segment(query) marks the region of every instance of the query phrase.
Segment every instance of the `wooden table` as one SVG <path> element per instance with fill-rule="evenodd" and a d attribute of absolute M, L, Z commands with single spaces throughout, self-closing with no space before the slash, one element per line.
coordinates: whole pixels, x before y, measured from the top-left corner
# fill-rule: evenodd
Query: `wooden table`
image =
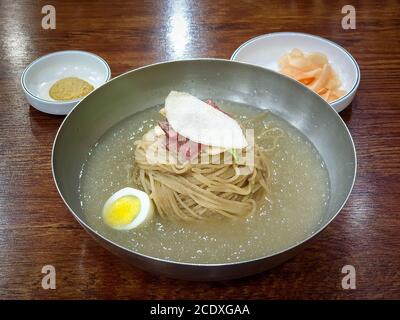
<path fill-rule="evenodd" d="M 56 30 L 41 29 L 41 8 L 48 2 L 1 0 L 0 6 L 0 298 L 122 298 L 126 299 L 147 298 L 233 299 L 298 298 L 400 298 L 400 60 L 398 3 L 394 2 L 351 1 L 356 8 L 357 30 L 343 30 L 341 26 L 341 7 L 348 3 L 292 1 L 286 3 L 279 1 L 158 1 L 50 1 L 56 8 Z M 114 76 L 137 67 L 163 60 L 190 57 L 209 57 L 228 58 L 241 43 L 255 36 L 276 31 L 295 31 L 316 34 L 332 40 L 347 48 L 357 60 L 361 68 L 362 78 L 357 95 L 350 108 L 341 113 L 355 140 L 359 163 L 357 180 L 347 205 L 332 223 L 301 255 L 268 272 L 244 279 L 217 283 L 193 283 L 157 277 L 130 266 L 101 247 L 79 226 L 62 202 L 53 183 L 50 161 L 52 142 L 63 117 L 44 114 L 27 105 L 20 84 L 20 76 L 25 66 L 38 57 L 57 50 L 76 49 L 91 51 L 108 60 Z M 43 290 L 41 268 L 48 264 L 54 265 L 57 273 L 57 290 Z M 354 265 L 357 273 L 356 290 L 342 290 L 343 265 Z"/>

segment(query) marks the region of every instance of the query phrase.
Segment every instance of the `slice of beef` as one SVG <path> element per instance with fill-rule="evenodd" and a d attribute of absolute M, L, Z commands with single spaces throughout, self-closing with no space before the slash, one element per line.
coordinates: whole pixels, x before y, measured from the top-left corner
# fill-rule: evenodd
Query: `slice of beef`
<path fill-rule="evenodd" d="M 176 157 L 177 158 L 185 160 L 191 160 L 195 158 L 200 153 L 201 149 L 201 144 L 195 142 L 177 133 L 170 125 L 166 118 L 158 123 L 161 128 L 165 133 L 167 137 L 166 142 L 166 147 L 169 152 L 173 152 Z"/>

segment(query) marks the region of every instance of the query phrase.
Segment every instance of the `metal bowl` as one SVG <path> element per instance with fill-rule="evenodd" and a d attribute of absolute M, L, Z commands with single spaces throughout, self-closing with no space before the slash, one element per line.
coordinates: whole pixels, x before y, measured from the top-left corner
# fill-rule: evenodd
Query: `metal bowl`
<path fill-rule="evenodd" d="M 348 129 L 338 114 L 319 96 L 290 78 L 260 67 L 232 61 L 212 59 L 197 59 L 160 63 L 140 68 L 126 73 L 112 80 L 93 92 L 80 102 L 66 118 L 58 131 L 53 148 L 52 161 L 53 175 L 58 190 L 66 205 L 77 220 L 88 232 L 104 246 L 116 254 L 127 259 L 134 265 L 147 271 L 175 278 L 194 280 L 222 280 L 242 277 L 261 272 L 277 265 L 293 256 L 313 237 L 326 227 L 344 206 L 352 189 L 356 173 L 356 157 L 354 145 Z M 311 236 L 301 242 L 274 254 L 243 262 L 215 264 L 198 264 L 174 262 L 140 254 L 123 247 L 106 238 L 90 227 L 81 209 L 78 187 L 80 170 L 87 157 L 89 150 L 106 131 L 121 120 L 143 110 L 164 102 L 165 97 L 172 90 L 187 91 L 201 98 L 220 99 L 248 104 L 258 108 L 267 108 L 290 123 L 304 134 L 314 145 L 324 159 L 329 174 L 331 189 L 330 200 L 321 222 Z"/>

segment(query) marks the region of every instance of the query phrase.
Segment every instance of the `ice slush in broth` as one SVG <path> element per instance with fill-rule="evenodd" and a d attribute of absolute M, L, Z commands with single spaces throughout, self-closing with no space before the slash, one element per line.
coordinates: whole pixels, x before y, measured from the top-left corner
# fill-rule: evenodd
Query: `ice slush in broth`
<path fill-rule="evenodd" d="M 252 259 L 275 253 L 301 241 L 316 230 L 321 220 L 329 199 L 329 177 L 323 161 L 314 146 L 296 129 L 288 123 L 270 112 L 249 106 L 227 101 L 205 101 L 213 110 L 197 101 L 201 110 L 196 118 L 208 119 L 210 113 L 216 121 L 228 122 L 235 138 L 227 142 L 212 140 L 210 136 L 197 137 L 193 125 L 188 129 L 184 126 L 190 119 L 191 115 L 182 116 L 182 111 L 163 105 L 154 107 L 135 114 L 119 123 L 106 132 L 92 148 L 82 168 L 80 183 L 80 192 L 82 208 L 89 225 L 107 238 L 131 250 L 154 257 L 176 261 L 196 263 L 225 263 Z M 154 216 L 138 227 L 127 230 L 116 230 L 105 223 L 102 213 L 105 202 L 119 190 L 127 187 L 142 190 L 148 194 L 155 206 Z M 166 148 L 174 151 L 174 163 L 151 163 L 143 158 L 147 147 L 155 141 Z M 242 175 L 236 170 L 245 167 L 241 162 L 246 152 L 239 152 L 241 147 L 254 152 L 254 171 Z M 193 159 L 202 155 L 209 158 L 231 155 L 232 162 L 227 165 L 197 164 Z M 254 129 L 254 144 L 247 142 L 244 129 Z M 183 143 L 178 142 L 180 133 L 184 133 Z M 243 130 L 243 137 L 237 128 Z M 176 141 L 176 145 L 171 145 L 171 141 Z M 173 126 L 172 131 L 165 129 Z"/>

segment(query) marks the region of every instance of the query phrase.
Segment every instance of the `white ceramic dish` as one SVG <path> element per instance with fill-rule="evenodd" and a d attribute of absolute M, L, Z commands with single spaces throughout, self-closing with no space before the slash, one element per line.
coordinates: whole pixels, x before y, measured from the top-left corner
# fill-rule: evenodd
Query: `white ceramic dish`
<path fill-rule="evenodd" d="M 49 89 L 56 81 L 66 77 L 74 76 L 82 79 L 93 85 L 95 89 L 107 82 L 111 77 L 111 72 L 110 68 L 105 60 L 95 54 L 83 51 L 72 50 L 56 52 L 46 55 L 32 62 L 23 72 L 21 78 L 21 84 L 29 104 L 38 110 L 49 114 L 64 115 L 68 114 L 77 103 L 84 98 L 67 101 L 56 101 L 49 96 Z"/>
<path fill-rule="evenodd" d="M 337 44 L 329 40 L 309 34 L 292 32 L 279 32 L 259 36 L 249 40 L 241 45 L 232 55 L 231 60 L 239 61 L 257 65 L 270 69 L 274 71 L 278 71 L 278 60 L 284 54 L 289 52 L 294 48 L 298 48 L 306 52 L 320 52 L 326 54 L 332 66 L 337 72 L 342 83 L 342 87 L 348 94 L 330 103 L 333 108 L 338 112 L 342 111 L 352 102 L 360 82 L 360 70 L 358 64 L 349 52 Z"/>

